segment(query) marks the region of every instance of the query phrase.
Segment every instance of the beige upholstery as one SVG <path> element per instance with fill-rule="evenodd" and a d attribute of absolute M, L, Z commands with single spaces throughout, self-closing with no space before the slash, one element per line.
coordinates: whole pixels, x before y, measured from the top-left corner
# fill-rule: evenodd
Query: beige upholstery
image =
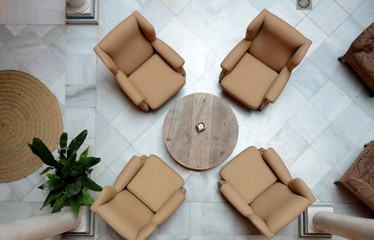
<path fill-rule="evenodd" d="M 149 108 L 154 109 L 158 108 L 175 94 L 185 84 L 185 72 L 183 68 L 184 60 L 171 48 L 165 43 L 156 37 L 155 31 L 152 25 L 139 13 L 136 11 L 116 26 L 94 49 L 96 53 L 104 63 L 116 77 L 118 83 L 122 90 L 131 100 L 136 105 L 145 111 L 149 111 Z"/>
<path fill-rule="evenodd" d="M 246 217 L 269 239 L 286 226 L 298 216 L 309 206 L 315 201 L 315 198 L 304 182 L 299 178 L 293 180 L 287 168 L 277 154 L 272 148 L 258 150 L 253 146 L 246 149 L 227 164 L 221 171 L 221 177 L 224 179 L 219 181 L 219 187 L 221 192 L 226 198 L 242 215 Z"/>
<path fill-rule="evenodd" d="M 288 81 L 292 71 L 302 60 L 311 44 L 310 40 L 306 38 L 294 28 L 265 9 L 251 22 L 247 29 L 246 36 L 228 55 L 221 64 L 222 70 L 220 78 L 222 88 L 228 93 L 247 106 L 252 109 L 263 109 L 268 103 L 272 103 L 276 101 Z"/>
<path fill-rule="evenodd" d="M 130 240 L 134 239 L 138 240 L 145 239 L 161 224 L 175 212 L 185 199 L 184 181 L 178 174 L 159 158 L 153 154 L 148 157 L 142 156 L 140 157 L 134 156 L 124 168 L 116 180 L 113 186 L 106 186 L 99 195 L 91 207 L 91 210 L 97 213 L 118 233 L 123 237 Z"/>

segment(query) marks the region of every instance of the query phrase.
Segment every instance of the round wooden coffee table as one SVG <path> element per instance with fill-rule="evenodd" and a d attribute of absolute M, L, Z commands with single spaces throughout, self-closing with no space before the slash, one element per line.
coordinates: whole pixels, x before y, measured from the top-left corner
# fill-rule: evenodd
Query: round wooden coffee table
<path fill-rule="evenodd" d="M 194 170 L 205 170 L 216 166 L 225 161 L 232 152 L 236 144 L 238 136 L 238 124 L 235 116 L 229 105 L 219 98 L 211 94 L 203 93 L 196 93 L 184 97 L 176 102 L 170 109 L 165 118 L 163 128 L 163 136 L 166 147 L 173 158 L 181 165 Z M 201 122 L 205 124 L 206 130 L 199 132 L 196 125 Z"/>

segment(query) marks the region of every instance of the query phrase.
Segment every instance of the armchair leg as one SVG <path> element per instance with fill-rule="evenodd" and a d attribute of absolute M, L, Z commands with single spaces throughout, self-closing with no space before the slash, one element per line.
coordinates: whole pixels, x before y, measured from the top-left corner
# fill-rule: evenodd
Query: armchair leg
<path fill-rule="evenodd" d="M 334 184 L 336 185 L 340 185 L 340 181 L 335 181 Z"/>
<path fill-rule="evenodd" d="M 346 63 L 346 58 L 345 60 L 344 56 L 342 56 L 338 58 L 339 61 L 343 63 Z"/>
<path fill-rule="evenodd" d="M 219 83 L 221 83 L 221 82 L 225 76 L 226 75 L 226 71 L 223 69 L 220 74 L 219 79 Z"/>
<path fill-rule="evenodd" d="M 264 101 L 263 101 L 258 109 L 260 111 L 264 109 L 269 103 L 270 102 L 266 100 Z"/>

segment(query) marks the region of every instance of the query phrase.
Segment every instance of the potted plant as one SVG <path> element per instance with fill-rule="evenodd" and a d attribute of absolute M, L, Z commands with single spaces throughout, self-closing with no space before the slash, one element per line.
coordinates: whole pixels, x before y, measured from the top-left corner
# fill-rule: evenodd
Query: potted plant
<path fill-rule="evenodd" d="M 80 203 L 90 205 L 95 201 L 85 190 L 88 189 L 95 191 L 101 191 L 102 187 L 89 178 L 93 166 L 100 162 L 100 158 L 92 157 L 88 157 L 88 153 L 89 147 L 83 151 L 78 160 L 76 160 L 78 150 L 84 141 L 87 135 L 88 130 L 84 130 L 67 145 L 68 134 L 65 131 L 60 138 L 60 143 L 58 152 L 59 160 L 55 160 L 51 152 L 39 138 L 33 138 L 33 142 L 28 144 L 34 154 L 38 156 L 48 167 L 39 174 L 42 175 L 54 169 L 54 173 L 47 174 L 48 181 L 37 188 L 44 190 L 50 190 L 41 209 L 50 204 L 52 208 L 53 206 L 52 213 L 60 211 L 62 207 L 70 205 L 74 214 L 77 217 L 79 213 Z"/>

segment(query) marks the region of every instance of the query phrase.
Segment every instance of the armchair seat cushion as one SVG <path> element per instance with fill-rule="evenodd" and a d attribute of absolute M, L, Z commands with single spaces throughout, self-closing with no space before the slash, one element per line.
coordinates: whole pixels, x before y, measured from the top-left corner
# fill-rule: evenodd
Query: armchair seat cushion
<path fill-rule="evenodd" d="M 242 152 L 237 156 L 221 170 L 221 174 L 222 178 L 231 184 L 241 195 L 246 203 L 252 202 L 255 198 L 269 187 L 276 182 L 277 178 L 269 167 L 263 159 L 260 153 L 254 146 L 248 148 Z"/>
<path fill-rule="evenodd" d="M 221 84 L 224 90 L 241 102 L 249 107 L 253 109 L 259 108 L 264 98 L 265 94 L 270 87 L 273 82 L 278 75 L 278 73 L 258 60 L 249 53 L 245 53 L 244 55 L 235 67 L 230 74 L 229 74 L 222 80 Z"/>
<path fill-rule="evenodd" d="M 296 194 L 291 191 L 289 187 L 279 182 L 276 182 L 251 203 L 250 206 L 257 215 L 267 224 L 270 231 L 275 233 L 281 230 L 298 216 L 311 204 L 308 199 L 302 196 Z"/>
<path fill-rule="evenodd" d="M 182 88 L 185 83 L 185 78 L 179 73 L 175 71 L 172 67 L 168 65 L 166 61 L 161 58 L 159 54 L 153 54 L 149 59 L 134 72 L 128 77 L 133 83 L 142 93 L 151 109 L 157 109 L 172 96 L 179 90 Z"/>
<path fill-rule="evenodd" d="M 116 195 L 111 201 L 103 205 L 98 208 L 97 212 L 114 230 L 127 239 L 135 239 L 140 230 L 149 222 L 154 214 L 150 209 L 136 198 L 133 194 L 126 190 L 124 190 Z"/>
<path fill-rule="evenodd" d="M 128 185 L 127 188 L 132 193 L 140 200 L 145 204 L 154 212 L 156 212 L 160 209 L 164 202 L 166 202 L 175 191 L 179 189 L 184 185 L 184 181 L 180 175 L 178 174 L 165 163 L 161 159 L 154 155 L 150 155 L 144 165 Z M 158 186 L 164 186 L 161 188 Z"/>

